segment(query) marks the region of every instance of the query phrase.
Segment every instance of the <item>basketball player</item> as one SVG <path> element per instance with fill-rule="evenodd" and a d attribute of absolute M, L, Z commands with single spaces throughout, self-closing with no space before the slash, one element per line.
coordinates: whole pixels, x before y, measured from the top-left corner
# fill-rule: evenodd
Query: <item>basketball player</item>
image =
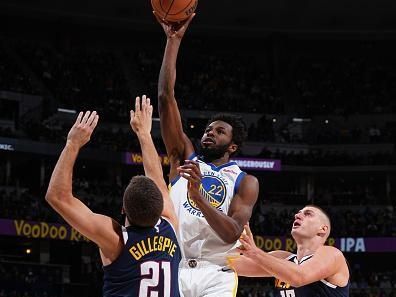
<path fill-rule="evenodd" d="M 123 210 L 126 214 L 125 227 L 120 225 L 113 219 L 104 215 L 94 213 L 84 204 L 72 194 L 72 171 L 79 151 L 90 139 L 92 133 L 98 122 L 99 117 L 96 112 L 80 113 L 75 123 L 68 134 L 66 145 L 62 152 L 53 172 L 46 195 L 46 199 L 55 210 L 75 229 L 98 245 L 103 264 L 104 276 L 103 297 L 120 297 L 125 296 L 148 297 L 155 296 L 164 297 L 179 296 L 178 280 L 178 271 L 181 255 L 174 230 L 172 225 L 177 228 L 177 221 L 172 204 L 169 199 L 167 186 L 163 178 L 161 166 L 150 134 L 152 118 L 152 107 L 148 98 L 143 96 L 140 109 L 140 98 L 136 97 L 135 111 L 131 111 L 131 125 L 139 140 L 142 150 L 144 167 L 146 176 L 134 176 L 125 190 L 123 201 Z"/>
<path fill-rule="evenodd" d="M 238 150 L 246 135 L 245 126 L 241 119 L 232 115 L 217 115 L 210 120 L 201 139 L 201 154 L 197 156 L 190 140 L 183 131 L 180 113 L 174 94 L 174 90 L 176 75 L 176 61 L 181 41 L 188 26 L 195 14 L 193 14 L 185 23 L 177 28 L 162 21 L 157 17 L 167 36 L 167 41 L 159 78 L 158 88 L 160 121 L 162 137 L 170 160 L 170 195 L 175 207 L 179 222 L 179 241 L 181 245 L 183 258 L 180 268 L 180 286 L 184 297 L 227 297 L 236 296 L 237 282 L 237 276 L 231 269 L 226 270 L 222 269 L 226 264 L 226 254 L 235 247 L 245 225 L 251 217 L 252 209 L 258 197 L 258 182 L 256 178 L 241 171 L 235 162 L 230 161 L 230 157 Z"/>
<path fill-rule="evenodd" d="M 331 246 L 325 246 L 325 242 L 330 233 L 330 220 L 328 216 L 321 208 L 309 204 L 296 214 L 291 233 L 297 245 L 297 253 L 293 254 L 286 251 L 275 251 L 267 253 L 258 248 L 255 244 L 249 226 L 245 227 L 247 232 L 241 236 L 240 242 L 244 245 L 238 250 L 244 255 L 235 259 L 230 259 L 230 266 L 234 268 L 240 276 L 263 277 L 275 277 L 275 297 L 345 297 L 349 296 L 349 269 L 345 258 L 340 250 Z"/>

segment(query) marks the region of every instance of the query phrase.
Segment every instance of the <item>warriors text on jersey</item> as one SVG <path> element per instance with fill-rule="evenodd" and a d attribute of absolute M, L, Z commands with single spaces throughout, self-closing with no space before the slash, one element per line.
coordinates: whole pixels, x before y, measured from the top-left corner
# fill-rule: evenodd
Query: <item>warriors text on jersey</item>
<path fill-rule="evenodd" d="M 275 279 L 275 292 L 274 296 L 279 297 L 349 297 L 349 283 L 344 287 L 339 287 L 330 283 L 323 279 L 319 281 L 296 288 L 293 287 L 289 284 L 282 281 L 278 279 Z M 300 262 L 298 262 L 297 255 L 294 254 L 286 258 L 290 261 L 295 263 L 299 265 L 304 262 L 309 260 L 313 255 L 306 256 L 302 258 Z"/>
<path fill-rule="evenodd" d="M 204 259 L 212 261 L 216 261 L 216 263 L 226 265 L 225 254 L 235 246 L 235 243 L 229 245 L 223 241 L 209 225 L 200 210 L 194 202 L 188 195 L 188 181 L 180 176 L 171 183 L 170 194 L 175 207 L 179 222 L 179 239 L 183 256 L 187 259 Z M 208 164 L 202 161 L 198 160 L 202 176 L 202 183 L 200 189 L 201 195 L 207 199 L 213 207 L 227 215 L 232 200 L 242 179 L 247 174 L 239 168 L 235 162 L 230 162 L 218 167 L 212 164 Z"/>
<path fill-rule="evenodd" d="M 111 264 L 103 267 L 104 273 L 103 297 L 147 297 L 155 295 L 159 297 L 179 297 L 178 274 L 178 268 L 181 258 L 181 252 L 177 240 L 175 232 L 169 222 L 162 217 L 155 227 L 143 228 L 132 226 L 126 227 L 122 227 L 125 246 L 118 258 Z"/>

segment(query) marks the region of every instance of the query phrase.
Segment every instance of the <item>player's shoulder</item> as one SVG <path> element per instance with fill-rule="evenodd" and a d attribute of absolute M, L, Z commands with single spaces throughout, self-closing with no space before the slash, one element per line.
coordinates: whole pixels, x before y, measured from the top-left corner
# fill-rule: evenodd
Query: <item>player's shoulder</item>
<path fill-rule="evenodd" d="M 244 177 L 244 179 L 248 182 L 252 182 L 256 183 L 257 182 L 258 184 L 258 180 L 256 176 L 255 178 L 255 176 L 250 174 L 246 174 Z"/>
<path fill-rule="evenodd" d="M 345 259 L 344 255 L 341 250 L 333 246 L 326 245 L 322 245 L 315 253 L 315 254 L 322 255 L 327 257 L 331 257 L 330 256 L 346 260 Z"/>
<path fill-rule="evenodd" d="M 248 187 L 255 187 L 259 185 L 258 179 L 254 176 L 249 174 L 245 174 L 242 178 L 241 183 L 241 185 L 244 185 Z"/>
<path fill-rule="evenodd" d="M 269 252 L 270 255 L 280 259 L 287 259 L 287 260 L 296 255 L 292 253 L 284 250 L 277 250 Z"/>

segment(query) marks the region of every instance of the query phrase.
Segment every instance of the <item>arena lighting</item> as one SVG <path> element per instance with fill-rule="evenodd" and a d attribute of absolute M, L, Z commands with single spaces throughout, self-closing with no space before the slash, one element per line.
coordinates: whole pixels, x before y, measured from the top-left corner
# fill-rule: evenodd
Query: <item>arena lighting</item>
<path fill-rule="evenodd" d="M 153 116 L 152 121 L 159 122 L 160 122 L 160 118 L 154 118 Z"/>
<path fill-rule="evenodd" d="M 299 123 L 304 122 L 311 122 L 311 119 L 309 118 L 293 118 L 292 121 L 295 122 Z"/>
<path fill-rule="evenodd" d="M 191 129 L 194 129 L 195 127 L 192 123 L 190 126 Z"/>
<path fill-rule="evenodd" d="M 274 118 L 271 120 L 275 123 L 277 120 L 278 119 Z"/>
<path fill-rule="evenodd" d="M 329 122 L 330 121 L 326 119 L 324 122 L 326 123 L 324 124 L 328 124 Z"/>
<path fill-rule="evenodd" d="M 75 110 L 60 108 L 58 108 L 57 111 L 60 112 L 74 114 L 76 114 L 76 111 Z"/>
<path fill-rule="evenodd" d="M 25 251 L 26 254 L 31 254 L 31 249 L 29 248 L 28 247 Z"/>

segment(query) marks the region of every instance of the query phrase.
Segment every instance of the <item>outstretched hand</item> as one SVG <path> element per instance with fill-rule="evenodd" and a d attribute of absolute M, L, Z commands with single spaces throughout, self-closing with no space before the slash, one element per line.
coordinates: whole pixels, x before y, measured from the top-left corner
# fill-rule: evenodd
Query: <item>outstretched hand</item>
<path fill-rule="evenodd" d="M 238 247 L 239 252 L 243 254 L 245 256 L 251 258 L 253 258 L 258 255 L 258 254 L 261 250 L 256 246 L 253 235 L 249 226 L 249 224 L 248 224 L 244 226 L 245 232 L 246 233 L 242 233 L 239 239 L 239 240 L 242 244 L 242 246 Z"/>
<path fill-rule="evenodd" d="M 140 100 L 140 97 L 136 97 L 135 102 L 135 110 L 130 110 L 130 124 L 133 130 L 138 136 L 144 134 L 150 134 L 152 126 L 152 119 L 153 107 L 150 103 L 150 98 L 146 97 L 144 94 Z"/>
<path fill-rule="evenodd" d="M 174 23 L 168 22 L 160 17 L 157 12 L 153 11 L 153 13 L 157 20 L 159 22 L 163 29 L 168 39 L 177 39 L 181 40 L 183 37 L 190 23 L 194 17 L 195 13 L 191 14 L 186 20 L 179 23 Z"/>
<path fill-rule="evenodd" d="M 187 179 L 188 181 L 188 189 L 189 195 L 194 201 L 200 197 L 200 193 L 199 190 L 202 184 L 201 182 L 202 176 L 199 166 L 198 162 L 196 161 L 190 160 L 186 160 L 184 165 L 180 166 L 177 168 L 179 175 Z"/>
<path fill-rule="evenodd" d="M 97 124 L 99 119 L 99 115 L 94 111 L 92 112 L 88 111 L 84 113 L 80 112 L 74 124 L 70 130 L 67 137 L 67 143 L 75 145 L 80 149 L 83 146 L 89 141 L 92 134 Z"/>

